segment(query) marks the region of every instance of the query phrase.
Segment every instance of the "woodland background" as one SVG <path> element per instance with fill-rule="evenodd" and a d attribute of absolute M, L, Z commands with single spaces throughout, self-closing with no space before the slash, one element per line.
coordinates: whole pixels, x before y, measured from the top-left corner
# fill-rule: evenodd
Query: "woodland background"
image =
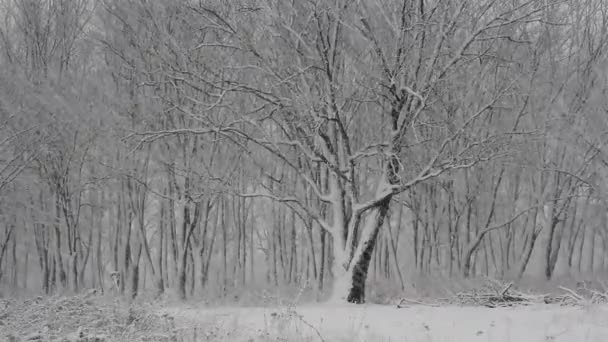
<path fill-rule="evenodd" d="M 447 285 L 465 278 L 488 277 L 502 279 L 544 281 L 554 278 L 602 278 L 608 268 L 607 204 L 608 60 L 608 2 L 601 0 L 557 1 L 552 0 L 288 1 L 260 0 L 217 1 L 73 0 L 4 0 L 0 2 L 0 288 L 2 293 L 65 293 L 97 288 L 128 296 L 175 291 L 180 298 L 201 297 L 234 300 L 266 290 L 303 289 L 324 298 L 331 289 L 335 243 L 320 219 L 332 216 L 318 191 L 326 191 L 328 175 L 341 172 L 315 153 L 316 140 L 343 130 L 353 148 L 342 159 L 357 171 L 348 175 L 361 194 L 374 194 L 382 171 L 398 162 L 398 184 L 418 179 L 393 197 L 371 256 L 368 283 L 375 296 L 396 294 L 424 284 Z M 408 106 L 407 134 L 387 151 L 391 110 Z"/>

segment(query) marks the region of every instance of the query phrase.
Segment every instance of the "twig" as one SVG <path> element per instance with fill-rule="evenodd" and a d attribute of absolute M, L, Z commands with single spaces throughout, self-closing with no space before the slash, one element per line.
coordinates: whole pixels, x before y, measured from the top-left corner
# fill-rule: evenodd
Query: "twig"
<path fill-rule="evenodd" d="M 318 329 L 304 319 L 303 316 L 299 315 L 298 314 L 298 319 L 304 324 L 310 328 L 316 333 L 319 338 L 321 342 L 326 342 L 324 338 L 322 336 Z"/>

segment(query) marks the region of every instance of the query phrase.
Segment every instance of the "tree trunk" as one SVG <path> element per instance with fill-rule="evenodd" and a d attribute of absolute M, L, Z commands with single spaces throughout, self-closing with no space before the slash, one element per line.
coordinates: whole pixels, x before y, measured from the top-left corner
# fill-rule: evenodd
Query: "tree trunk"
<path fill-rule="evenodd" d="M 367 216 L 365 229 L 362 234 L 360 242 L 356 250 L 350 263 L 346 259 L 348 256 L 347 252 L 342 252 L 334 258 L 334 290 L 333 294 L 334 300 L 341 301 L 345 300 L 350 303 L 360 304 L 365 303 L 365 290 L 366 280 L 370 263 L 380 230 L 383 224 L 389 209 L 389 205 L 392 197 L 388 196 L 375 208 Z M 335 252 L 340 246 L 334 246 Z M 349 266 L 344 267 L 345 264 Z"/>
<path fill-rule="evenodd" d="M 396 242 L 393 236 L 392 231 L 390 220 L 387 220 L 387 227 L 389 235 L 392 253 L 395 263 L 395 267 L 400 281 L 401 291 L 405 290 L 405 286 L 404 281 L 400 267 L 398 259 L 397 252 Z M 402 209 L 403 207 L 400 208 L 399 218 L 397 222 L 399 228 L 400 225 Z"/>
<path fill-rule="evenodd" d="M 524 249 L 517 276 L 517 279 L 522 279 L 532 254 L 535 244 L 540 232 L 535 226 L 536 222 L 536 219 L 533 219 L 534 223 L 531 229 L 530 236 L 528 240 L 528 244 L 524 245 Z"/>
<path fill-rule="evenodd" d="M 558 221 L 558 217 L 554 216 L 550 218 L 551 222 L 549 226 L 549 236 L 545 252 L 545 276 L 548 281 L 552 278 L 553 271 L 555 264 L 553 261 L 553 256 L 556 255 L 554 248 L 554 240 L 558 240 L 555 238 L 557 227 Z M 555 260 L 557 259 L 555 256 Z"/>
<path fill-rule="evenodd" d="M 222 292 L 222 296 L 225 297 L 227 292 L 228 276 L 227 246 L 228 243 L 227 238 L 226 216 L 225 203 L 225 199 L 222 199 L 221 206 L 221 215 L 222 221 L 221 225 L 222 233 L 222 244 L 223 242 L 222 251 L 222 259 L 223 273 Z"/>
<path fill-rule="evenodd" d="M 587 227 L 583 225 L 578 251 L 577 266 L 577 270 L 580 275 L 582 268 L 582 262 L 584 253 L 583 253 L 585 245 Z"/>
<path fill-rule="evenodd" d="M 278 258 L 277 254 L 278 252 L 276 244 L 277 244 L 277 240 L 276 236 L 277 234 L 277 230 L 275 225 L 273 225 L 273 229 L 271 235 L 270 233 L 271 237 L 272 263 L 272 271 L 274 283 L 275 286 L 278 286 Z"/>
<path fill-rule="evenodd" d="M 191 240 L 193 232 L 197 227 L 200 219 L 201 203 L 199 202 L 194 203 L 194 216 L 190 218 L 190 209 L 189 207 L 190 203 L 185 203 L 184 216 L 184 230 L 183 245 L 178 266 L 178 292 L 181 300 L 186 300 L 186 284 L 188 257 L 191 252 Z"/>
<path fill-rule="evenodd" d="M 6 227 L 5 225 L 5 231 L 6 231 L 3 244 L 0 247 L 0 281 L 2 280 L 3 270 L 2 268 L 4 256 L 5 256 L 7 249 L 9 243 L 14 230 L 15 225 L 10 225 L 10 230 L 7 225 Z"/>
<path fill-rule="evenodd" d="M 19 266 L 19 262 L 17 256 L 17 241 L 16 234 L 13 234 L 11 239 L 12 243 L 12 254 L 11 252 L 12 258 L 12 280 L 11 278 L 13 289 L 18 289 L 18 282 Z"/>
<path fill-rule="evenodd" d="M 165 220 L 165 206 L 163 201 L 161 201 L 160 206 L 160 216 L 158 229 L 157 254 L 157 271 L 158 273 L 155 286 L 158 294 L 159 295 L 163 294 L 165 290 L 164 275 L 163 262 L 166 251 L 164 250 L 165 242 L 165 227 L 166 229 Z"/>
<path fill-rule="evenodd" d="M 59 226 L 55 224 L 54 230 L 55 228 L 55 240 L 56 246 L 55 244 L 56 250 L 55 248 L 56 253 L 55 257 L 57 262 L 56 266 L 58 270 L 59 279 L 62 287 L 65 288 L 67 284 L 65 279 L 67 278 L 64 267 L 63 262 L 61 247 L 61 234 Z"/>
<path fill-rule="evenodd" d="M 219 203 L 215 215 L 213 227 L 209 244 L 205 249 L 206 238 L 207 223 L 205 223 L 205 235 L 202 236 L 205 237 L 201 242 L 201 248 L 200 252 L 201 262 L 201 288 L 203 288 L 207 285 L 210 262 L 213 253 L 215 240 L 218 226 L 220 226 L 222 218 L 221 217 L 221 208 Z"/>
<path fill-rule="evenodd" d="M 291 228 L 289 240 L 290 240 L 290 250 L 288 271 L 287 282 L 290 283 L 294 282 L 297 272 L 297 253 L 296 236 L 295 213 L 293 210 L 291 214 L 290 226 Z"/>
<path fill-rule="evenodd" d="M 251 283 L 255 285 L 256 280 L 255 277 L 255 267 L 254 262 L 255 258 L 254 249 L 254 241 L 255 225 L 255 221 L 256 220 L 252 219 L 250 225 L 250 234 L 249 249 L 250 271 L 250 277 Z"/>
<path fill-rule="evenodd" d="M 23 280 L 23 282 L 21 286 L 22 289 L 28 289 L 27 282 L 28 284 L 28 278 L 29 272 L 28 274 L 29 258 L 29 248 L 26 247 L 26 250 L 24 260 Z"/>
<path fill-rule="evenodd" d="M 135 299 L 137 297 L 139 288 L 140 277 L 139 273 L 140 263 L 140 259 L 142 252 L 142 245 L 140 244 L 137 251 L 133 265 L 131 271 L 131 282 L 130 297 L 131 299 Z"/>
<path fill-rule="evenodd" d="M 322 291 L 324 286 L 325 264 L 326 266 L 326 236 L 327 232 L 323 229 L 321 227 L 320 232 L 320 248 L 321 252 L 320 259 L 320 263 L 318 287 L 319 290 Z"/>
<path fill-rule="evenodd" d="M 590 273 L 593 273 L 595 268 L 595 248 L 596 244 L 597 228 L 593 227 L 591 232 L 590 241 L 589 255 L 590 255 L 588 263 L 587 271 Z"/>
<path fill-rule="evenodd" d="M 311 261 L 310 259 L 313 276 L 315 280 L 318 279 L 317 267 L 317 263 L 315 249 L 315 243 L 313 233 L 313 221 L 314 220 L 310 219 L 306 228 L 307 235 L 309 243 L 310 253 L 309 251 L 310 255 Z"/>

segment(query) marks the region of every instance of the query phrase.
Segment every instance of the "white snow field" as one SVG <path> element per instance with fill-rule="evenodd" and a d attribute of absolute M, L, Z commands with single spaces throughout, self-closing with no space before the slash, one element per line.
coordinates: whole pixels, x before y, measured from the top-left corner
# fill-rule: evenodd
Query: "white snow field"
<path fill-rule="evenodd" d="M 565 307 L 557 305 L 540 305 L 497 308 L 445 306 L 441 307 L 415 306 L 398 309 L 394 306 L 366 305 L 345 305 L 341 306 L 303 305 L 292 310 L 285 308 L 241 308 L 231 307 L 219 308 L 175 307 L 162 310 L 175 317 L 176 326 L 193 341 L 328 341 L 352 341 L 459 342 L 473 342 L 477 341 L 494 342 L 534 342 L 547 341 L 580 342 L 608 342 L 608 306 Z"/>

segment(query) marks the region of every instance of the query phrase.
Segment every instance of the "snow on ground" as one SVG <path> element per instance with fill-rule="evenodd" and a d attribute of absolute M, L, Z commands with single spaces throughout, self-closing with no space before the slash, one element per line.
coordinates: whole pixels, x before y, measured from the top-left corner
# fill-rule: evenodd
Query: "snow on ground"
<path fill-rule="evenodd" d="M 455 342 L 459 341 L 468 342 L 482 341 L 487 342 L 526 342 L 531 341 L 603 342 L 608 341 L 608 306 L 562 307 L 555 305 L 542 305 L 501 308 L 469 307 L 438 307 L 416 306 L 399 309 L 393 306 L 365 305 L 326 306 L 321 305 L 303 305 L 292 310 L 285 308 L 245 308 L 227 307 L 221 308 L 173 307 L 162 310 L 175 317 L 176 324 L 187 335 L 191 333 L 193 340 L 244 341 L 360 341 Z"/>

